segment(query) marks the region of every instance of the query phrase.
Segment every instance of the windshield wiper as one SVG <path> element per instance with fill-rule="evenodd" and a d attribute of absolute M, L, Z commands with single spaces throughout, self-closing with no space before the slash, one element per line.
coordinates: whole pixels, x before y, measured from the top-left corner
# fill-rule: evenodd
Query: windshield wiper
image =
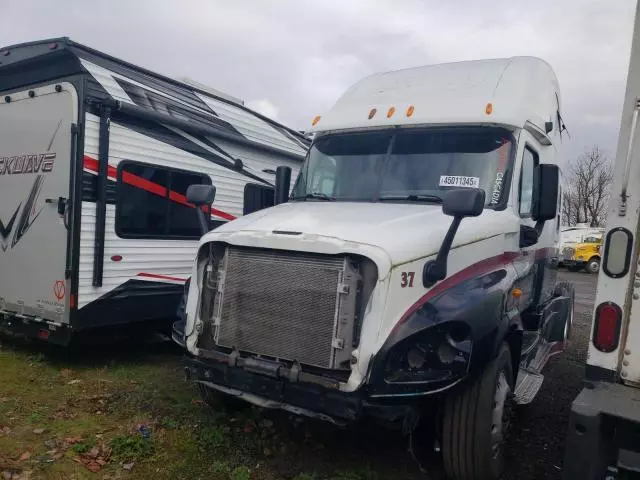
<path fill-rule="evenodd" d="M 294 197 L 294 200 L 309 199 L 314 199 L 328 201 L 336 201 L 335 197 L 332 197 L 323 193 L 317 192 L 312 192 L 302 196 Z"/>
<path fill-rule="evenodd" d="M 381 201 L 390 201 L 399 200 L 419 202 L 423 202 L 442 203 L 443 201 L 441 197 L 435 195 L 425 194 L 410 194 L 406 195 L 395 195 L 383 196 L 378 199 Z"/>

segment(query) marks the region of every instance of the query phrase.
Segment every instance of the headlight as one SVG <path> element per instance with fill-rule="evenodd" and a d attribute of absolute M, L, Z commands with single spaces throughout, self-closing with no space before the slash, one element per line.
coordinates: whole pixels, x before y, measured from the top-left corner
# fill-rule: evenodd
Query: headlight
<path fill-rule="evenodd" d="M 465 324 L 458 322 L 452 322 L 431 327 L 407 338 L 394 347 L 389 353 L 385 367 L 384 377 L 386 382 L 400 384 L 404 383 L 453 382 L 466 375 L 471 357 L 472 346 L 469 327 Z"/>

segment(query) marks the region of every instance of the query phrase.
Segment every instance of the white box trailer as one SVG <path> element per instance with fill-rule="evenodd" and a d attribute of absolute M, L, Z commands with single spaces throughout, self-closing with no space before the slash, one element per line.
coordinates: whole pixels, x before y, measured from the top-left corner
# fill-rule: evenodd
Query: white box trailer
<path fill-rule="evenodd" d="M 211 228 L 274 203 L 275 168 L 285 165 L 297 172 L 309 145 L 306 137 L 231 100 L 197 87 L 158 75 L 63 38 L 0 48 L 0 327 L 9 331 L 67 344 L 73 332 L 112 325 L 155 323 L 173 318 L 201 236 L 195 206 L 186 201 L 185 192 L 190 184 L 214 184 L 218 193 L 211 212 Z"/>
<path fill-rule="evenodd" d="M 565 480 L 581 479 L 587 480 L 598 479 L 635 478 L 640 471 L 640 282 L 638 238 L 640 234 L 640 152 L 640 24 L 640 2 L 636 8 L 632 45 L 615 162 L 610 204 L 607 214 L 600 274 L 598 280 L 585 375 L 585 386 L 573 403 L 570 416 L 563 473 Z"/>

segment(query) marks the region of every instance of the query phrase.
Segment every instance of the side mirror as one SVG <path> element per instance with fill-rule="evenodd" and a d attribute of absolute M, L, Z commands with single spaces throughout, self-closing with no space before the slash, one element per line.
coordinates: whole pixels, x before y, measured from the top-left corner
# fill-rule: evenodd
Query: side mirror
<path fill-rule="evenodd" d="M 443 280 L 447 275 L 447 259 L 456 233 L 463 218 L 479 216 L 483 212 L 485 201 L 485 192 L 481 189 L 469 189 L 465 188 L 450 191 L 444 198 L 442 208 L 444 214 L 453 216 L 453 220 L 445 236 L 435 260 L 431 260 L 426 263 L 423 269 L 423 285 L 428 288 L 432 286 L 438 281 Z"/>
<path fill-rule="evenodd" d="M 485 198 L 485 192 L 481 189 L 474 188 L 470 189 L 465 188 L 449 191 L 443 200 L 442 210 L 444 214 L 449 216 L 462 218 L 479 216 L 482 212 L 484 208 Z"/>
<path fill-rule="evenodd" d="M 215 198 L 216 188 L 211 185 L 203 185 L 197 184 L 195 185 L 190 185 L 187 189 L 186 196 L 188 201 L 196 206 L 197 213 L 202 236 L 210 230 L 210 208 Z M 209 207 L 206 209 L 209 213 L 206 217 L 202 207 Z"/>
<path fill-rule="evenodd" d="M 187 201 L 199 207 L 206 205 L 211 205 L 215 199 L 216 189 L 213 185 L 202 185 L 198 184 L 196 185 L 190 185 L 187 189 L 186 195 Z"/>
<path fill-rule="evenodd" d="M 558 203 L 559 169 L 557 165 L 543 164 L 539 164 L 534 172 L 534 183 L 533 194 L 532 217 L 534 221 L 541 222 L 554 219 L 557 215 Z"/>
<path fill-rule="evenodd" d="M 289 196 L 291 176 L 291 168 L 286 166 L 281 166 L 276 168 L 275 191 L 275 199 L 274 204 L 276 205 L 287 202 Z"/>

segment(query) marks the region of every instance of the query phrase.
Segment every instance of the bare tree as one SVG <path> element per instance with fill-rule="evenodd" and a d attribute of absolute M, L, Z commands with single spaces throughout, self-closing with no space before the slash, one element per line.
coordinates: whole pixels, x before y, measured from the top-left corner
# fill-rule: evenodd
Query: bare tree
<path fill-rule="evenodd" d="M 588 151 L 570 164 L 562 197 L 562 220 L 565 225 L 574 225 L 578 223 L 587 223 L 593 227 L 604 225 L 613 174 L 611 163 L 596 144 Z"/>

